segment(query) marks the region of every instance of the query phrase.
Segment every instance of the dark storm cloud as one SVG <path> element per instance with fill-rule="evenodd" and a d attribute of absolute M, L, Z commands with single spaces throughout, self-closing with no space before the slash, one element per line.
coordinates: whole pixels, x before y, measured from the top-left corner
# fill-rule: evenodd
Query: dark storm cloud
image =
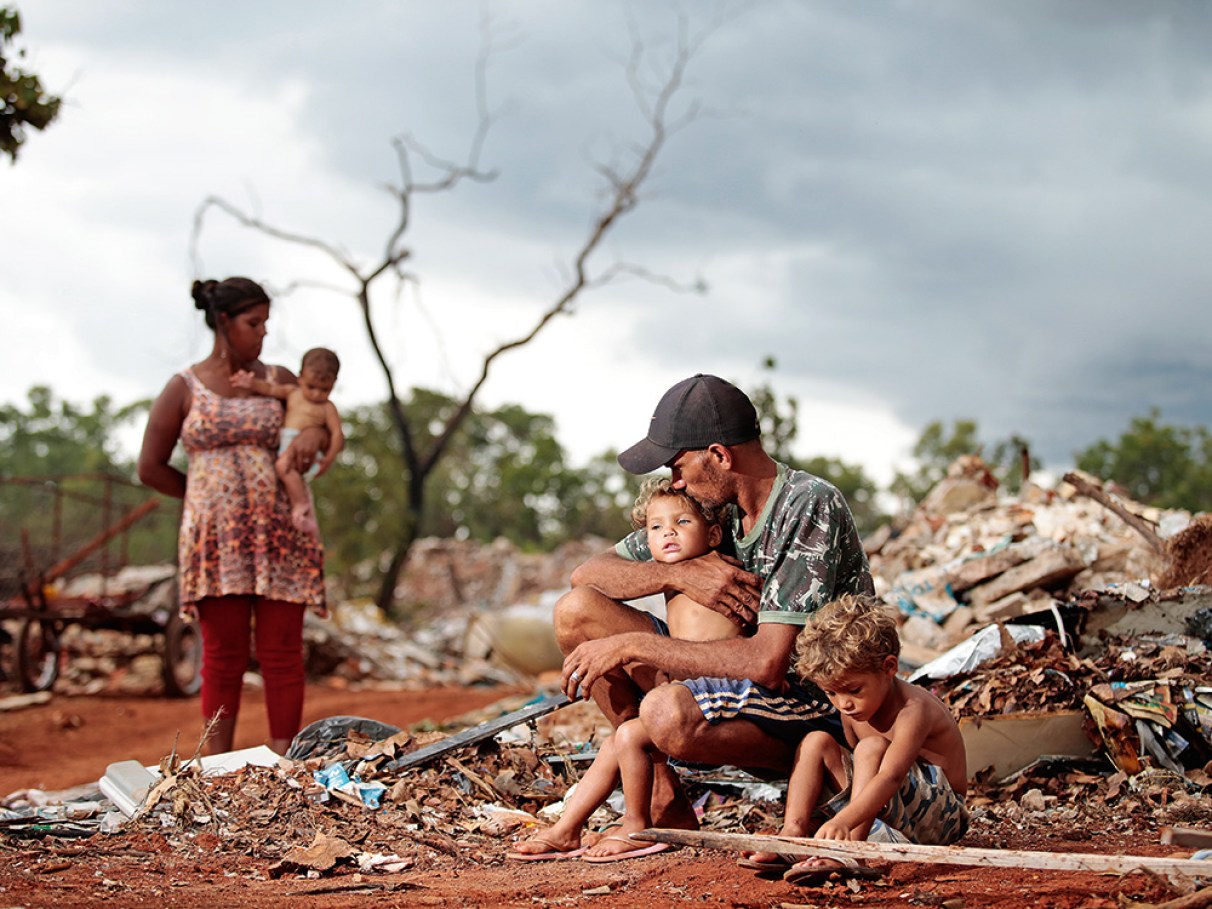
<path fill-rule="evenodd" d="M 633 357 L 658 362 L 674 340 L 701 361 L 729 365 L 778 358 L 778 377 L 837 388 L 840 397 L 883 401 L 912 429 L 937 419 L 975 418 L 987 439 L 1023 433 L 1052 466 L 1157 405 L 1169 421 L 1212 424 L 1206 308 L 1212 259 L 1204 249 L 1212 207 L 1212 7 L 1201 3 L 1067 2 L 770 2 L 734 7 L 690 65 L 684 98 L 703 102 L 704 116 L 671 139 L 644 204 L 603 250 L 601 262 L 623 258 L 680 278 L 702 271 L 720 286 L 694 301 L 633 285 L 610 302 L 621 322 L 635 320 Z M 183 72 L 235 79 L 256 97 L 296 85 L 304 97 L 299 126 L 331 168 L 359 187 L 398 177 L 389 139 L 408 130 L 446 159 L 462 157 L 476 120 L 473 79 L 482 8 L 507 49 L 491 60 L 488 98 L 501 117 L 485 145 L 483 162 L 502 178 L 425 201 L 421 215 L 443 219 L 443 230 L 417 233 L 419 261 L 459 265 L 459 277 L 520 296 L 543 292 L 532 263 L 500 259 L 486 276 L 462 259 L 461 230 L 531 243 L 556 255 L 584 237 L 598 180 L 592 168 L 644 134 L 619 61 L 629 47 L 628 10 L 653 57 L 667 59 L 678 24 L 673 4 L 396 2 L 347 3 L 56 5 L 61 14 L 50 25 L 28 10 L 26 29 Z M 697 33 L 714 7 L 687 3 L 688 32 Z M 382 229 L 365 217 L 359 229 L 376 245 Z M 198 130 L 224 131 L 220 118 L 194 124 Z"/>
<path fill-rule="evenodd" d="M 846 383 L 889 403 L 908 425 L 920 427 L 932 419 L 976 418 L 988 439 L 1018 432 L 1032 438 L 1040 454 L 1055 465 L 1098 438 L 1116 435 L 1153 405 L 1170 421 L 1212 423 L 1206 352 L 1212 337 L 1201 314 L 1212 271 L 1202 247 L 1212 208 L 1207 162 L 1212 143 L 1212 71 L 1196 35 L 1207 34 L 1212 14 L 1205 6 L 1086 8 L 1094 18 L 1059 13 L 1057 4 L 1000 7 L 905 3 L 885 18 L 831 8 L 834 18 L 804 15 L 801 51 L 776 79 L 745 68 L 747 117 L 715 127 L 729 153 L 678 173 L 703 196 L 726 196 L 735 221 L 707 222 L 718 239 L 736 224 L 754 228 L 727 238 L 734 251 L 775 241 L 785 250 L 785 306 L 764 322 L 740 321 L 725 332 L 691 331 L 704 343 L 776 354 L 782 374 Z"/>

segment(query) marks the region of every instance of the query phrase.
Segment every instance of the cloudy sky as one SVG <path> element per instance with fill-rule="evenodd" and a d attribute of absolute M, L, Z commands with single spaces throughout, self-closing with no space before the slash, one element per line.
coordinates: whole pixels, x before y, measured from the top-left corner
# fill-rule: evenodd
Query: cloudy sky
<path fill-rule="evenodd" d="M 1021 433 L 1052 470 L 1097 438 L 1113 438 L 1155 405 L 1172 424 L 1212 424 L 1207 288 L 1212 287 L 1212 8 L 1205 3 L 764 0 L 725 7 L 684 3 L 682 33 L 704 37 L 672 112 L 697 105 L 702 115 L 669 139 L 639 207 L 619 223 L 591 265 L 596 272 L 627 262 L 680 283 L 706 282 L 702 296 L 635 279 L 592 290 L 528 346 L 499 359 L 482 394 L 486 405 L 513 401 L 557 417 L 559 437 L 577 459 L 639 438 L 660 392 L 689 373 L 714 372 L 746 386 L 767 379 L 801 401 L 799 454 L 840 456 L 885 482 L 930 420 L 976 419 L 987 441 Z M 191 227 L 202 200 L 218 195 L 285 229 L 323 240 L 368 263 L 380 255 L 399 212 L 383 186 L 400 180 L 392 138 L 408 133 L 445 160 L 464 158 L 477 121 L 473 76 L 486 12 L 498 51 L 489 61 L 487 102 L 495 117 L 481 161 L 497 178 L 416 200 L 407 232 L 409 285 L 376 298 L 375 321 L 400 383 L 458 392 L 471 384 L 488 349 L 526 333 L 556 297 L 603 198 L 597 165 L 625 159 L 646 128 L 623 68 L 635 34 L 643 39 L 651 80 L 673 57 L 680 10 L 664 2 L 389 0 L 188 3 L 183 0 L 25 0 L 20 3 L 28 65 L 67 100 L 58 123 L 29 139 L 14 167 L 0 164 L 0 325 L 6 342 L 0 401 L 20 402 L 37 382 L 76 402 L 109 393 L 119 404 L 155 394 L 174 370 L 207 354 L 210 338 L 188 295 L 193 278 L 245 274 L 281 291 L 297 280 L 348 288 L 348 281 L 322 254 L 252 233 L 212 209 L 191 258 Z M 382 398 L 385 388 L 348 295 L 310 286 L 278 297 L 266 358 L 293 366 L 304 349 L 321 343 L 339 350 L 344 364 L 335 401 L 344 407 Z M 415 179 L 434 176 L 414 160 Z"/>

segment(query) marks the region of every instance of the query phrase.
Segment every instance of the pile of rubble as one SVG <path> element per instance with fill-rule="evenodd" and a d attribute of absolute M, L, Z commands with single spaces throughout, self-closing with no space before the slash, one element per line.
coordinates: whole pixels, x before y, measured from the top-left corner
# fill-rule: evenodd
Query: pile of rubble
<path fill-rule="evenodd" d="M 339 721 L 309 743 L 300 756 L 219 774 L 204 772 L 195 757 L 184 761 L 174 754 L 161 763 L 159 779 L 129 818 L 90 816 L 79 801 L 56 815 L 11 802 L 0 806 L 0 836 L 22 841 L 30 855 L 59 836 L 86 836 L 100 829 L 123 836 L 123 841 L 209 862 L 258 863 L 257 875 L 323 877 L 442 869 L 455 871 L 500 862 L 508 845 L 556 817 L 584 765 L 569 744 L 583 735 L 584 705 L 574 704 L 529 727 L 521 727 L 463 748 L 449 750 L 404 771 L 392 771 L 391 763 L 443 739 L 442 733 L 384 729 L 368 734 L 352 723 L 343 730 Z M 1154 840 L 1160 825 L 1205 825 L 1212 821 L 1212 803 L 1174 774 L 1107 775 L 1084 766 L 1051 764 L 1033 767 L 1004 782 L 978 778 L 968 796 L 974 822 L 965 843 L 996 847 L 1026 823 L 1038 826 L 1045 841 L 1087 837 L 1098 829 Z M 784 788 L 728 767 L 713 771 L 687 771 L 683 777 L 705 830 L 741 834 L 778 828 Z M 461 718 L 455 725 L 475 727 L 517 707 L 520 700 L 511 698 L 482 713 Z M 622 804 L 617 793 L 590 821 L 596 830 L 617 819 Z"/>
<path fill-rule="evenodd" d="M 923 663 L 988 625 L 1058 606 L 1094 590 L 1140 602 L 1157 597 L 1165 589 L 1203 582 L 1212 563 L 1212 546 L 1202 545 L 1208 526 L 1185 511 L 1153 509 L 1131 501 L 1084 475 L 1071 473 L 1052 490 L 1028 482 L 1017 497 L 999 496 L 996 482 L 979 458 L 968 456 L 957 460 L 902 527 L 887 526 L 865 541 L 878 594 L 906 617 L 901 632 L 915 663 Z M 1176 568 L 1191 576 L 1175 581 Z"/>

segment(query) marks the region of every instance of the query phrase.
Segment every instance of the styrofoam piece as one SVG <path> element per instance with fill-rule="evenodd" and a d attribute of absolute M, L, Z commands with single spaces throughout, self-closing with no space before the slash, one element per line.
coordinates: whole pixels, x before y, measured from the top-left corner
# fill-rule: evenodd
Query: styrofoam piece
<path fill-rule="evenodd" d="M 127 817 L 133 816 L 146 797 L 148 792 L 158 777 L 137 761 L 127 760 L 109 764 L 98 785 L 101 791 Z"/>

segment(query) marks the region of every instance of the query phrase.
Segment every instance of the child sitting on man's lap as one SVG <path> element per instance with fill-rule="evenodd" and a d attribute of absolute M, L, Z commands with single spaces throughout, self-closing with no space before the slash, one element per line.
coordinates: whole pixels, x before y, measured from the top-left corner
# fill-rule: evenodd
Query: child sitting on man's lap
<path fill-rule="evenodd" d="M 551 828 L 536 833 L 516 845 L 506 858 L 523 862 L 583 856 L 587 862 L 614 862 L 668 850 L 668 844 L 647 844 L 629 840 L 628 834 L 651 827 L 650 804 L 655 764 L 666 759 L 656 748 L 639 718 L 623 722 L 603 743 L 593 763 L 572 793 L 559 820 Z M 642 488 L 631 514 L 634 527 L 646 529 L 648 545 L 655 561 L 673 563 L 703 555 L 720 544 L 722 535 L 718 514 L 690 497 L 684 490 L 674 488 L 669 477 L 650 478 Z M 687 640 L 716 640 L 740 635 L 744 631 L 729 619 L 679 593 L 666 596 L 666 621 L 652 617 L 658 633 Z M 591 815 L 603 804 L 621 780 L 626 808 L 618 825 L 591 844 L 582 843 L 582 832 Z"/>

